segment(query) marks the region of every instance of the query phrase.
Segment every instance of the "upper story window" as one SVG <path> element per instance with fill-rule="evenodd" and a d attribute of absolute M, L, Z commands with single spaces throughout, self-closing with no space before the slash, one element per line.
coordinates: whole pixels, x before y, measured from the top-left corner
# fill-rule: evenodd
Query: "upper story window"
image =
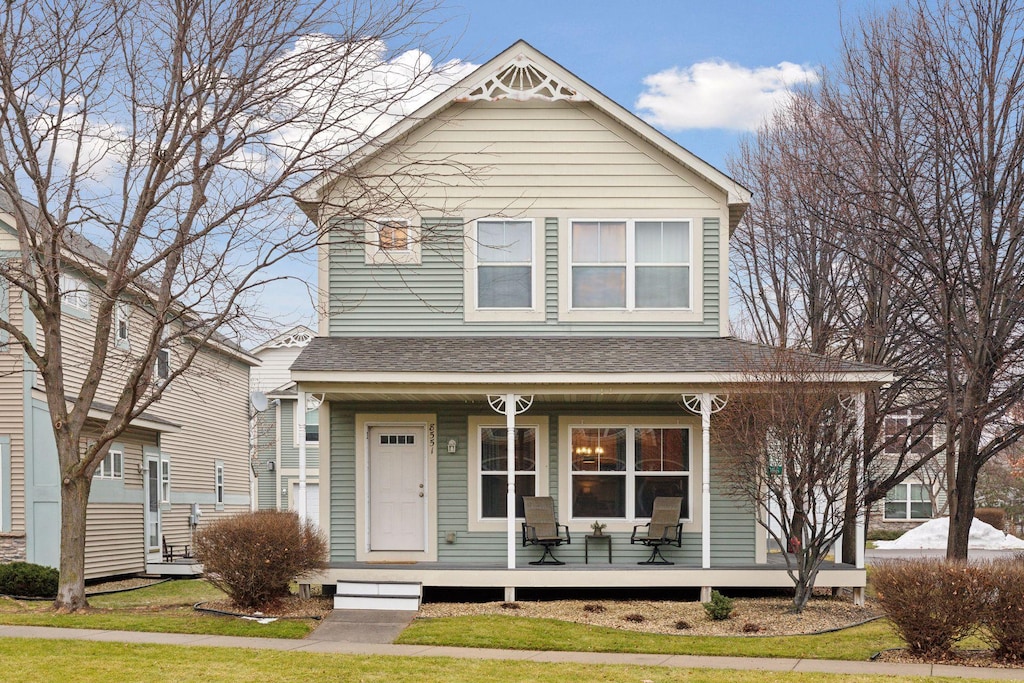
<path fill-rule="evenodd" d="M 115 341 L 118 346 L 124 347 L 128 345 L 130 329 L 129 325 L 130 309 L 126 302 L 118 301 L 115 305 L 114 309 L 115 317 Z"/>
<path fill-rule="evenodd" d="M 84 280 L 68 273 L 61 273 L 59 283 L 62 301 L 63 306 L 87 314 L 89 311 L 90 300 L 88 287 Z"/>
<path fill-rule="evenodd" d="M 319 443 L 319 408 L 314 408 L 306 411 L 305 426 L 305 439 L 307 443 Z"/>
<path fill-rule="evenodd" d="M 532 309 L 534 298 L 533 286 L 534 266 L 533 222 L 529 220 L 506 221 L 501 220 L 477 220 L 476 238 L 477 248 L 477 309 Z"/>
<path fill-rule="evenodd" d="M 111 449 L 100 463 L 99 467 L 95 471 L 95 477 L 101 479 L 123 479 L 123 451 L 119 450 Z"/>
<path fill-rule="evenodd" d="M 932 515 L 932 508 L 931 497 L 926 485 L 919 483 L 905 482 L 896 485 L 886 493 L 884 508 L 884 518 L 890 520 L 907 520 L 930 519 Z"/>
<path fill-rule="evenodd" d="M 369 264 L 419 264 L 420 260 L 419 230 L 406 219 L 387 218 L 368 222 L 365 231 L 366 245 L 365 262 Z"/>
<path fill-rule="evenodd" d="M 571 294 L 570 309 L 642 310 L 647 309 L 691 309 L 691 223 L 687 220 L 573 220 L 570 227 L 571 243 Z"/>

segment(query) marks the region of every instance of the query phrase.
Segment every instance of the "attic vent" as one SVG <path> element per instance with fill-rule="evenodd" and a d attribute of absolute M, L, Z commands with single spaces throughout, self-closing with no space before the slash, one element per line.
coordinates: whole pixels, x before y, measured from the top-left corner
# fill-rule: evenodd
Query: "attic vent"
<path fill-rule="evenodd" d="M 490 77 L 481 85 L 470 92 L 462 101 L 513 99 L 523 101 L 532 99 L 582 101 L 588 101 L 585 97 L 579 95 L 576 91 L 549 75 L 525 56 L 519 55 L 514 62 L 506 66 Z"/>

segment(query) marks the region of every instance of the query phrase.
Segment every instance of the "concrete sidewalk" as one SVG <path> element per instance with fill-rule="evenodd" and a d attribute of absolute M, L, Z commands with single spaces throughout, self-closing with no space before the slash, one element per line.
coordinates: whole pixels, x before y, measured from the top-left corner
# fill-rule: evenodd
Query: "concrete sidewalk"
<path fill-rule="evenodd" d="M 311 638 L 302 640 L 75 629 L 24 626 L 0 626 L 0 637 L 81 640 L 100 642 L 140 643 L 185 646 L 226 647 L 354 655 L 371 655 L 531 661 L 535 662 L 634 665 L 785 672 L 810 672 L 855 675 L 911 676 L 967 678 L 998 680 L 1024 680 L 1024 669 L 1011 669 L 968 667 L 937 664 L 911 664 L 801 659 L 783 659 L 642 654 L 503 650 L 330 641 Z"/>

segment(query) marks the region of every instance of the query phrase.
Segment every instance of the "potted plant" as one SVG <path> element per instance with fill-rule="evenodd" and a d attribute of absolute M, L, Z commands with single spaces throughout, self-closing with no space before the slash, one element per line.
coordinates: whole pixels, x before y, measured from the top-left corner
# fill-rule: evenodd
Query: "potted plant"
<path fill-rule="evenodd" d="M 603 524 L 598 521 L 594 521 L 591 526 L 593 530 L 595 536 L 603 536 L 603 530 L 608 525 Z"/>

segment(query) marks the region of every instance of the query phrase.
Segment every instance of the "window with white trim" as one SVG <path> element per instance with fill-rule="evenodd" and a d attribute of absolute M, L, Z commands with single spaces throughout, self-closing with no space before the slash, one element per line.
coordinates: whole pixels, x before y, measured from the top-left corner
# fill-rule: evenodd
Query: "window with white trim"
<path fill-rule="evenodd" d="M 114 307 L 114 324 L 115 342 L 118 346 L 125 347 L 129 344 L 130 329 L 129 325 L 130 309 L 127 303 L 122 301 L 117 301 Z"/>
<path fill-rule="evenodd" d="M 410 251 L 410 238 L 408 221 L 400 220 L 387 220 L 389 221 L 377 223 L 377 247 L 379 251 L 392 252 L 406 252 Z"/>
<path fill-rule="evenodd" d="M 169 348 L 165 347 L 158 349 L 157 354 L 155 372 L 157 378 L 165 380 L 169 378 L 171 370 L 171 353 Z"/>
<path fill-rule="evenodd" d="M 507 519 L 508 427 L 495 425 L 481 425 L 477 431 L 480 481 L 478 507 L 481 519 Z M 538 445 L 538 431 L 536 426 L 516 427 L 514 437 L 516 518 L 523 518 L 523 496 L 537 495 Z"/>
<path fill-rule="evenodd" d="M 533 241 L 533 220 L 479 220 L 476 225 L 477 273 L 476 308 L 481 309 L 532 309 L 534 305 L 534 293 L 533 288 L 535 251 Z"/>
<path fill-rule="evenodd" d="M 682 310 L 691 308 L 691 254 L 692 224 L 690 220 L 573 220 L 570 224 L 570 309 L 629 310 Z"/>
<path fill-rule="evenodd" d="M 632 425 L 615 426 L 575 426 L 570 429 L 571 469 L 571 518 L 646 519 L 650 517 L 654 499 L 659 496 L 678 496 L 683 498 L 682 519 L 691 519 L 691 495 L 690 428 Z"/>
<path fill-rule="evenodd" d="M 308 444 L 319 442 L 319 407 L 306 411 L 305 426 L 305 439 Z"/>
<path fill-rule="evenodd" d="M 412 224 L 409 220 L 401 218 L 382 218 L 366 222 L 364 231 L 365 241 L 365 263 L 373 265 L 398 264 L 419 264 L 421 252 L 419 240 L 419 227 Z"/>
<path fill-rule="evenodd" d="M 68 273 L 61 273 L 59 280 L 62 304 L 70 308 L 81 312 L 88 313 L 90 309 L 90 299 L 88 287 L 84 280 Z"/>
<path fill-rule="evenodd" d="M 171 468 L 169 459 L 165 457 L 161 457 L 160 462 L 160 503 L 169 505 L 171 502 Z"/>
<path fill-rule="evenodd" d="M 886 495 L 884 509 L 884 518 L 888 520 L 920 520 L 932 518 L 932 505 L 930 493 L 926 485 L 919 483 L 905 482 L 895 485 Z"/>
<path fill-rule="evenodd" d="M 224 466 L 222 462 L 215 462 L 215 502 L 218 507 L 222 507 L 224 503 L 224 487 L 225 483 Z"/>
<path fill-rule="evenodd" d="M 111 448 L 100 463 L 95 472 L 95 478 L 102 479 L 123 479 L 123 451 Z"/>

